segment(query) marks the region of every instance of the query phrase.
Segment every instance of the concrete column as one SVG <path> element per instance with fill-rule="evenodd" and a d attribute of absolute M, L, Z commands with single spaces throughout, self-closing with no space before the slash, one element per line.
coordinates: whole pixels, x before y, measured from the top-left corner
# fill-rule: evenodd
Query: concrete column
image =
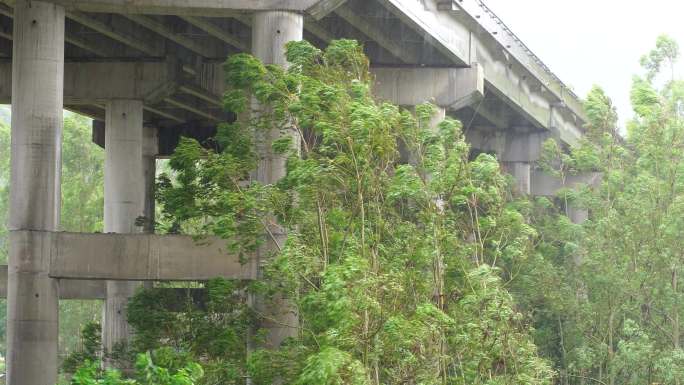
<path fill-rule="evenodd" d="M 285 57 L 285 43 L 302 40 L 303 36 L 303 15 L 298 13 L 282 11 L 265 11 L 255 13 L 254 17 L 252 49 L 255 56 L 267 64 L 272 64 L 288 67 Z M 257 298 L 254 307 L 261 313 L 274 321 L 264 321 L 261 326 L 269 331 L 266 340 L 266 348 L 277 348 L 285 338 L 298 336 L 298 314 L 287 298 L 274 298 L 269 301 Z M 260 158 L 256 172 L 256 180 L 262 183 L 270 184 L 275 183 L 286 175 L 286 155 L 274 154 L 271 149 L 271 142 L 282 135 L 291 135 L 295 137 L 292 143 L 299 143 L 299 139 L 295 133 L 286 127 L 274 127 L 269 132 L 261 133 L 257 136 L 257 150 Z M 259 266 L 264 266 L 268 261 L 270 257 L 277 249 L 270 237 L 258 251 Z M 284 230 L 271 218 L 268 222 L 272 224 L 271 231 L 280 245 L 284 244 L 286 237 Z M 256 274 L 261 275 L 262 267 Z M 260 111 L 257 105 L 256 112 Z"/>
<path fill-rule="evenodd" d="M 437 132 L 439 123 L 443 121 L 446 117 L 446 108 L 441 106 L 435 106 L 435 112 L 430 121 L 428 122 L 426 127 L 419 127 L 422 129 L 435 133 Z M 413 165 L 414 167 L 418 165 L 418 154 L 412 153 L 408 153 L 408 160 L 409 164 Z M 415 112 L 415 106 L 410 108 Z M 430 176 L 425 175 L 426 178 Z"/>
<path fill-rule="evenodd" d="M 106 111 L 105 156 L 104 233 L 136 233 L 141 231 L 142 227 L 136 225 L 136 218 L 144 216 L 145 202 L 145 179 L 143 161 L 143 105 L 141 101 L 133 100 L 117 100 L 108 102 Z M 128 300 L 135 292 L 140 283 L 136 282 L 108 281 L 106 285 L 107 296 L 104 311 L 103 344 L 106 351 L 111 352 L 120 346 L 129 343 L 130 334 L 126 317 L 126 308 Z M 111 361 L 107 366 L 112 366 Z"/>
<path fill-rule="evenodd" d="M 567 207 L 567 214 L 573 224 L 582 224 L 588 220 L 589 214 L 587 209 L 581 208 L 571 207 Z"/>
<path fill-rule="evenodd" d="M 144 207 L 143 214 L 145 218 L 144 232 L 149 233 L 154 233 L 155 229 L 155 195 L 156 173 L 156 158 L 158 154 L 158 129 L 155 127 L 145 127 L 143 130 L 143 162 L 144 184 L 145 188 L 144 197 Z"/>
<path fill-rule="evenodd" d="M 528 162 L 503 162 L 503 167 L 505 171 L 512 175 L 515 180 L 514 191 L 522 195 L 530 195 L 531 191 L 531 164 Z"/>
<path fill-rule="evenodd" d="M 429 124 L 429 125 L 428 129 L 432 131 L 432 132 L 436 132 L 438 128 L 439 123 L 443 121 L 446 117 L 446 108 L 441 106 L 436 106 L 436 110 Z"/>
<path fill-rule="evenodd" d="M 63 117 L 64 39 L 65 14 L 62 7 L 46 2 L 38 1 L 16 0 L 14 7 L 12 86 L 11 169 L 9 230 L 57 230 L 59 225 L 60 202 L 61 148 Z M 48 277 L 49 261 L 42 252 L 43 246 L 33 240 L 11 234 L 8 273 L 7 324 L 7 385 L 54 385 L 57 381 L 58 359 L 58 282 Z"/>

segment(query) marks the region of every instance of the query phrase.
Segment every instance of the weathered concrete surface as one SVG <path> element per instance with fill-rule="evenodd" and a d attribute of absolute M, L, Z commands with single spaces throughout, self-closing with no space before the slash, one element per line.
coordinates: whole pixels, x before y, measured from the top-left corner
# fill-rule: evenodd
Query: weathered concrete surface
<path fill-rule="evenodd" d="M 133 234 L 98 234 L 18 230 L 10 232 L 10 237 L 20 242 L 42 245 L 38 255 L 49 261 L 49 276 L 56 279 L 89 280 L 181 281 L 204 281 L 219 277 L 230 279 L 249 280 L 257 278 L 253 275 L 255 260 L 251 259 L 242 264 L 238 256 L 230 254 L 226 241 L 218 238 L 195 239 L 189 236 L 173 235 Z"/>
<path fill-rule="evenodd" d="M 574 207 L 567 207 L 567 213 L 572 223 L 577 224 L 582 224 L 589 219 L 589 213 L 587 209 Z M 576 262 L 581 263 L 581 259 Z"/>
<path fill-rule="evenodd" d="M 475 64 L 469 68 L 386 68 L 376 67 L 371 70 L 375 78 L 374 93 L 378 98 L 390 101 L 401 106 L 414 106 L 429 101 L 441 107 L 453 110 L 457 110 L 476 103 L 484 97 L 484 75 L 482 69 L 479 65 Z"/>
<path fill-rule="evenodd" d="M 505 162 L 534 162 L 539 160 L 543 142 L 552 136 L 549 132 L 535 132 L 527 133 L 511 129 L 503 131 L 490 131 L 486 132 L 470 129 L 466 134 L 466 139 L 472 148 L 485 152 L 495 153 L 500 161 Z"/>
<path fill-rule="evenodd" d="M 443 54 L 452 60 L 456 66 L 467 66 L 476 61 L 471 52 L 471 33 L 467 26 L 455 20 L 453 15 L 447 12 L 439 12 L 437 2 L 433 0 L 416 1 L 412 0 L 379 0 L 395 15 L 423 36 Z"/>
<path fill-rule="evenodd" d="M 60 210 L 61 138 L 63 121 L 62 110 L 65 15 L 62 7 L 39 1 L 20 0 L 15 3 L 12 89 L 15 99 L 12 108 L 12 126 L 10 202 L 9 229 L 56 230 L 59 224 Z M 58 283 L 48 276 L 49 262 L 42 253 L 44 244 L 24 242 L 10 236 L 9 250 L 7 320 L 7 385 L 54 385 L 57 379 L 58 317 Z"/>
<path fill-rule="evenodd" d="M 526 162 L 503 162 L 503 169 L 511 175 L 515 180 L 514 191 L 520 194 L 525 195 L 529 195 L 531 192 L 531 171 L 532 167 L 530 163 Z"/>
<path fill-rule="evenodd" d="M 177 73 L 175 63 L 159 62 L 86 62 L 82 63 L 66 63 L 64 67 L 64 103 L 69 105 L 88 104 L 104 104 L 111 99 L 120 99 L 141 100 L 153 103 L 171 95 L 177 86 Z M 0 63 L 0 103 L 10 104 L 12 93 L 10 88 L 12 68 L 11 63 Z"/>
<path fill-rule="evenodd" d="M 252 42 L 253 54 L 267 64 L 272 64 L 287 67 L 288 63 L 285 58 L 285 43 L 302 40 L 304 20 L 302 15 L 291 12 L 271 11 L 269 12 L 259 12 L 254 15 Z M 286 338 L 296 336 L 299 329 L 299 319 L 295 309 L 287 298 L 272 298 L 267 301 L 261 298 L 256 298 L 254 306 L 257 311 L 266 316 L 260 325 L 268 331 L 265 344 L 267 348 L 277 348 Z M 288 135 L 293 137 L 293 143 L 299 146 L 300 138 L 290 127 L 274 127 L 265 133 L 256 138 L 259 159 L 255 176 L 257 181 L 266 184 L 274 184 L 286 175 L 286 154 L 277 154 L 272 151 L 271 143 L 279 137 Z M 257 278 L 262 276 L 262 267 L 268 263 L 274 253 L 283 245 L 287 237 L 283 229 L 277 223 L 275 217 L 269 216 L 264 220 L 268 222 L 273 239 L 267 236 L 265 242 L 259 248 L 257 252 L 258 267 L 257 272 Z M 259 113 L 259 106 L 255 106 L 255 113 Z"/>
<path fill-rule="evenodd" d="M 144 216 L 146 190 L 143 157 L 143 103 L 139 100 L 114 100 L 107 103 L 106 110 L 104 189 L 104 231 L 108 233 L 139 233 L 143 229 L 136 224 L 136 218 Z M 108 281 L 106 285 L 107 294 L 104 308 L 103 345 L 106 351 L 111 352 L 119 344 L 128 344 L 131 336 L 127 320 L 127 309 L 128 299 L 133 296 L 140 283 L 128 281 Z M 61 266 L 74 267 L 91 266 L 89 261 L 63 261 Z M 107 261 L 100 261 L 99 267 L 107 267 Z M 93 256 L 88 256 L 88 260 L 94 260 Z M 83 255 L 75 253 L 71 255 Z"/>
<path fill-rule="evenodd" d="M 183 0 L 64 0 L 49 0 L 55 3 L 63 5 L 66 9 L 90 12 L 102 12 L 167 14 L 172 15 L 223 16 L 229 16 L 234 14 L 238 11 L 252 11 L 285 10 L 302 12 L 317 4 L 320 0 L 195 0 L 189 1 Z"/>
<path fill-rule="evenodd" d="M 143 146 L 142 150 L 143 162 L 143 176 L 144 196 L 143 213 L 144 219 L 143 232 L 148 233 L 154 233 L 155 227 L 155 195 L 156 173 L 156 158 L 159 153 L 159 130 L 155 127 L 143 127 Z"/>
<path fill-rule="evenodd" d="M 492 92 L 537 127 L 550 130 L 567 144 L 574 145 L 582 134 L 582 126 L 585 119 L 581 101 L 540 62 L 506 27 L 499 19 L 477 0 L 464 0 L 451 4 L 456 10 L 448 11 L 440 10 L 439 0 L 379 0 L 393 13 L 422 35 L 440 51 L 453 60 L 456 66 L 466 66 L 476 62 L 483 68 L 487 89 Z"/>
<path fill-rule="evenodd" d="M 571 189 L 579 187 L 581 185 L 596 186 L 600 183 L 602 175 L 601 173 L 589 173 L 577 175 L 568 175 L 563 182 L 560 178 L 558 178 L 550 175 L 539 170 L 533 170 L 531 173 L 531 194 L 535 196 L 544 196 L 551 197 L 556 196 L 560 190 L 566 188 Z"/>
<path fill-rule="evenodd" d="M 89 300 L 104 299 L 105 297 L 105 285 L 103 281 L 71 280 L 62 280 L 58 282 L 59 298 L 64 300 L 77 299 Z M 0 265 L 0 298 L 7 298 L 8 272 L 8 265 Z"/>

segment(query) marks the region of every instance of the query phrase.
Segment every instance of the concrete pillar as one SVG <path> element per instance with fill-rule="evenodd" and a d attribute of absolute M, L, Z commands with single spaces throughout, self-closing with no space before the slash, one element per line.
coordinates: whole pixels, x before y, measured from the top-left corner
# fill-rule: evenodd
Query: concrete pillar
<path fill-rule="evenodd" d="M 522 195 L 530 195 L 531 191 L 531 164 L 528 162 L 503 162 L 503 167 L 506 172 L 513 176 L 515 180 L 514 191 Z"/>
<path fill-rule="evenodd" d="M 428 130 L 434 133 L 437 132 L 439 123 L 443 121 L 446 117 L 446 108 L 441 106 L 435 106 L 435 112 L 430 121 L 428 122 L 426 127 L 420 127 L 421 129 Z M 412 153 L 408 153 L 408 162 L 415 167 L 419 162 L 418 158 L 418 154 Z M 415 105 L 410 109 L 415 111 Z M 429 178 L 429 175 L 423 175 L 424 177 Z"/>
<path fill-rule="evenodd" d="M 61 143 L 63 120 L 64 37 L 65 17 L 64 8 L 48 2 L 17 0 L 14 6 L 12 85 L 11 169 L 9 230 L 58 230 L 60 209 Z M 57 381 L 58 359 L 58 282 L 48 277 L 49 261 L 42 252 L 42 245 L 32 239 L 11 234 L 8 273 L 7 326 L 7 385 L 54 385 Z"/>
<path fill-rule="evenodd" d="M 588 220 L 589 214 L 587 209 L 572 207 L 572 206 L 567 208 L 567 214 L 573 224 L 582 224 Z"/>
<path fill-rule="evenodd" d="M 438 128 L 439 123 L 443 121 L 446 117 L 446 108 L 441 106 L 435 106 L 436 110 L 434 115 L 429 123 L 429 125 L 428 129 L 432 131 L 432 132 L 436 132 Z"/>
<path fill-rule="evenodd" d="M 144 193 L 144 205 L 143 214 L 145 218 L 144 228 L 144 232 L 149 233 L 154 233 L 155 229 L 155 195 L 156 173 L 156 158 L 158 154 L 158 129 L 155 127 L 145 127 L 143 130 L 143 168 L 145 192 Z"/>
<path fill-rule="evenodd" d="M 265 63 L 279 65 L 284 67 L 288 66 L 285 56 L 285 43 L 302 40 L 303 36 L 303 15 L 298 13 L 283 11 L 265 11 L 255 13 L 254 17 L 252 49 L 254 55 Z M 267 348 L 277 348 L 285 338 L 298 336 L 298 314 L 287 298 L 274 298 L 269 301 L 264 301 L 257 298 L 254 305 L 258 311 L 274 321 L 264 321 L 261 326 L 268 331 L 265 344 Z M 270 184 L 275 183 L 286 175 L 286 155 L 274 154 L 271 149 L 271 142 L 282 135 L 291 135 L 295 137 L 293 143 L 299 143 L 299 139 L 295 133 L 286 127 L 274 127 L 268 132 L 260 133 L 257 138 L 257 151 L 260 158 L 256 172 L 256 180 L 262 183 Z M 277 249 L 272 240 L 268 238 L 258 251 L 258 255 L 260 268 L 256 275 L 261 276 L 262 267 Z M 284 244 L 286 237 L 284 230 L 276 222 L 274 218 L 270 218 L 271 231 L 279 244 Z M 257 105 L 256 112 L 260 111 Z"/>
<path fill-rule="evenodd" d="M 143 161 L 143 105 L 141 101 L 133 100 L 116 100 L 108 102 L 106 110 L 105 153 L 104 233 L 136 233 L 142 230 L 141 226 L 136 225 L 136 218 L 144 216 L 145 202 L 145 179 Z M 103 344 L 106 351 L 111 352 L 121 345 L 125 345 L 129 342 L 130 334 L 126 317 L 126 308 L 128 300 L 141 284 L 137 282 L 108 281 L 106 285 L 107 296 L 104 311 Z M 107 366 L 114 365 L 108 361 Z"/>

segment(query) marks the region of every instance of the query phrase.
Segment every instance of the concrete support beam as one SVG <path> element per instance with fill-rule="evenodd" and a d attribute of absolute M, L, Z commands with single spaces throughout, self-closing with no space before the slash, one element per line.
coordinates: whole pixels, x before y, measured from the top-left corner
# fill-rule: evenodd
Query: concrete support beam
<path fill-rule="evenodd" d="M 160 109 L 149 106 L 144 106 L 144 110 L 159 116 L 178 123 L 185 123 L 186 121 L 182 118 L 175 115 L 167 112 Z"/>
<path fill-rule="evenodd" d="M 196 42 L 184 35 L 179 34 L 175 32 L 169 27 L 163 23 L 156 20 L 150 17 L 141 15 L 127 14 L 125 16 L 134 22 L 184 47 L 202 57 L 209 58 L 216 56 L 214 52 L 203 45 Z"/>
<path fill-rule="evenodd" d="M 242 263 L 237 255 L 231 255 L 226 240 L 214 237 L 197 240 L 190 236 L 174 235 L 99 233 L 75 233 L 44 231 L 17 230 L 10 232 L 10 238 L 22 244 L 38 245 L 37 255 L 49 262 L 46 274 L 55 279 L 66 280 L 169 281 L 205 281 L 218 277 L 229 279 L 246 280 L 255 279 L 256 259 L 250 259 Z"/>
<path fill-rule="evenodd" d="M 109 25 L 99 20 L 82 13 L 74 11 L 70 12 L 67 12 L 67 17 L 114 40 L 134 48 L 147 55 L 159 57 L 163 55 L 163 51 L 158 47 L 143 40 L 130 35 L 124 32 L 116 30 Z M 115 12 L 121 12 L 121 10 L 116 10 Z"/>
<path fill-rule="evenodd" d="M 503 162 L 521 162 L 532 163 L 538 160 L 540 156 L 543 142 L 550 137 L 550 133 L 546 132 L 521 132 L 512 128 L 505 131 L 492 131 L 486 132 L 479 130 L 469 130 L 466 134 L 466 139 L 473 149 L 496 154 L 499 160 Z"/>
<path fill-rule="evenodd" d="M 105 299 L 105 286 L 104 281 L 70 280 L 61 280 L 58 285 L 59 297 L 60 300 L 69 300 L 73 299 L 84 300 L 90 300 Z M 8 274 L 8 265 L 0 265 L 0 298 L 7 298 Z"/>
<path fill-rule="evenodd" d="M 424 36 L 427 42 L 433 46 L 446 57 L 452 60 L 457 66 L 467 66 L 476 61 L 471 49 L 471 33 L 468 26 L 455 20 L 452 15 L 446 12 L 438 12 L 437 5 L 434 0 L 417 1 L 413 0 L 379 0 L 388 10 L 416 31 L 420 36 Z"/>
<path fill-rule="evenodd" d="M 279 65 L 284 67 L 288 66 L 285 56 L 285 44 L 291 41 L 302 40 L 304 22 L 303 15 L 290 12 L 271 11 L 256 13 L 254 17 L 252 47 L 254 56 L 260 59 L 267 64 Z M 287 298 L 272 298 L 267 301 L 256 297 L 254 305 L 258 312 L 267 316 L 262 321 L 262 327 L 268 331 L 265 344 L 267 348 L 277 348 L 286 338 L 297 336 L 299 328 L 299 318 L 294 307 Z M 286 127 L 273 127 L 269 132 L 257 138 L 257 152 L 260 157 L 255 175 L 258 181 L 265 184 L 274 184 L 286 175 L 286 155 L 273 153 L 271 146 L 271 142 L 284 135 L 290 135 L 294 137 L 293 143 L 298 145 L 300 140 L 296 133 Z M 275 239 L 267 238 L 263 245 L 259 247 L 257 254 L 259 267 L 257 273 L 257 278 L 262 276 L 262 266 L 268 263 L 271 257 L 284 243 L 287 236 L 282 228 L 277 223 L 275 218 L 269 217 L 268 221 Z"/>
<path fill-rule="evenodd" d="M 566 188 L 573 189 L 579 187 L 580 185 L 597 186 L 601 180 L 601 173 L 591 173 L 576 175 L 570 175 L 566 177 L 564 182 L 559 178 L 550 175 L 539 170 L 535 170 L 531 172 L 531 195 L 538 196 L 554 197 L 562 189 Z"/>
<path fill-rule="evenodd" d="M 549 130 L 566 144 L 575 145 L 582 134 L 585 119 L 581 101 L 560 82 L 505 26 L 480 0 L 464 0 L 457 2 L 458 12 L 444 11 L 440 0 L 379 0 L 392 13 L 414 29 L 420 36 L 424 36 L 427 43 L 433 46 L 457 65 L 469 65 L 476 61 L 482 66 L 486 81 L 487 88 L 536 127 Z"/>
<path fill-rule="evenodd" d="M 65 41 L 70 44 L 92 53 L 98 56 L 103 57 L 107 56 L 107 52 L 100 47 L 94 45 L 77 36 L 69 35 L 65 35 Z M 10 18 L 14 17 L 13 9 L 5 4 L 0 3 L 0 14 L 6 16 Z M 0 37 L 10 40 L 13 40 L 12 35 L 0 31 Z"/>
<path fill-rule="evenodd" d="M 501 51 L 490 46 L 484 40 L 474 39 L 473 44 L 477 52 L 477 60 L 482 66 L 485 76 L 487 88 L 514 110 L 536 127 L 546 129 L 565 143 L 574 146 L 582 135 L 582 122 L 575 112 L 571 113 L 566 110 L 555 107 L 558 101 L 554 95 L 546 91 L 545 85 L 541 83 L 523 68 L 513 65 L 506 55 L 502 55 Z"/>
<path fill-rule="evenodd" d="M 214 122 L 217 122 L 221 120 L 221 118 L 210 113 L 202 110 L 192 105 L 185 102 L 171 97 L 167 97 L 169 98 L 164 98 L 164 102 L 174 107 L 179 108 L 185 110 Z"/>
<path fill-rule="evenodd" d="M 105 104 L 108 100 L 117 99 L 134 99 L 154 103 L 172 94 L 175 90 L 177 78 L 177 72 L 174 64 L 165 62 L 89 62 L 87 63 L 67 63 L 64 67 L 64 103 L 70 105 L 95 104 Z M 11 88 L 7 85 L 11 84 L 12 65 L 8 63 L 0 63 L 0 103 L 10 103 L 12 96 Z"/>
<path fill-rule="evenodd" d="M 504 162 L 503 165 L 504 170 L 508 173 L 515 179 L 514 192 L 518 193 L 522 195 L 530 195 L 531 191 L 531 177 L 532 167 L 531 163 L 527 162 Z"/>
<path fill-rule="evenodd" d="M 10 209 L 8 230 L 56 230 L 59 225 L 60 203 L 61 148 L 63 95 L 65 16 L 63 7 L 40 1 L 17 0 L 14 9 L 14 30 L 12 86 L 15 97 L 12 106 Z M 9 238 L 9 250 L 7 321 L 7 385 L 52 385 L 57 382 L 58 316 L 58 283 L 49 277 L 49 262 L 42 257 L 43 243 L 25 243 L 19 239 Z"/>
<path fill-rule="evenodd" d="M 201 17 L 189 16 L 180 16 L 181 19 L 194 26 L 206 32 L 210 35 L 240 50 L 240 51 L 249 52 L 250 50 L 249 44 L 238 37 L 227 32 L 212 22 Z"/>
<path fill-rule="evenodd" d="M 420 60 L 418 53 L 392 39 L 392 35 L 387 31 L 381 29 L 377 26 L 367 21 L 362 17 L 354 12 L 348 5 L 343 5 L 335 9 L 334 13 L 358 30 L 379 44 L 383 48 L 389 52 L 395 57 L 408 64 L 418 64 Z"/>
<path fill-rule="evenodd" d="M 565 210 L 567 210 L 568 217 L 569 217 L 572 223 L 577 224 L 582 224 L 589 219 L 589 213 L 587 209 L 574 207 L 569 207 Z M 581 259 L 575 262 L 581 263 Z"/>
<path fill-rule="evenodd" d="M 404 106 L 414 106 L 429 101 L 447 109 L 456 110 L 477 103 L 484 96 L 484 80 L 482 69 L 475 63 L 471 68 L 372 68 L 372 72 L 375 77 L 374 93 L 377 97 Z"/>
<path fill-rule="evenodd" d="M 132 14 L 139 13 L 148 14 L 185 15 L 221 17 L 233 15 L 236 11 L 244 12 L 278 10 L 283 10 L 297 12 L 303 12 L 317 4 L 319 0 L 194 0 L 190 1 L 184 0 L 138 0 L 134 1 L 126 0 L 49 0 L 65 7 L 69 10 L 77 10 L 87 12 L 123 13 Z"/>
<path fill-rule="evenodd" d="M 196 86 L 188 84 L 183 85 L 179 86 L 179 91 L 193 96 L 204 101 L 209 103 L 216 107 L 223 107 L 223 105 L 221 97 L 212 94 L 206 90 L 200 88 Z"/>
<path fill-rule="evenodd" d="M 335 35 L 319 23 L 318 21 L 311 17 L 305 17 L 305 24 L 304 29 L 325 43 L 328 44 L 335 39 Z"/>
<path fill-rule="evenodd" d="M 347 2 L 347 0 L 320 0 L 308 9 L 307 13 L 311 15 L 315 20 L 319 20 L 326 16 Z"/>

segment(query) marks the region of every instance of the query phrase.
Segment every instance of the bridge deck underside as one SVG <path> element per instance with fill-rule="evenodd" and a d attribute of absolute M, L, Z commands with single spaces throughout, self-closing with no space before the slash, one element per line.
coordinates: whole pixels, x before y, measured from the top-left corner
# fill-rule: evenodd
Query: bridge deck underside
<path fill-rule="evenodd" d="M 241 52 L 250 52 L 252 15 L 237 12 L 229 17 L 205 17 L 181 15 L 90 13 L 67 11 L 65 56 L 67 62 L 83 62 L 162 61 L 173 62 L 178 68 L 177 83 L 159 91 L 159 96 L 145 101 L 144 119 L 146 124 L 186 134 L 211 131 L 218 122 L 234 119 L 232 115 L 223 111 L 220 93 L 212 85 L 201 84 L 206 67 L 223 62 L 229 55 Z M 391 1 L 349 0 L 318 21 L 309 15 L 305 21 L 305 38 L 322 49 L 331 39 L 348 38 L 362 42 L 373 66 L 420 67 L 456 67 L 465 65 L 447 56 L 433 38 L 409 23 L 392 9 Z M 535 124 L 503 101 L 497 93 L 487 90 L 484 99 L 475 105 L 453 112 L 469 127 L 483 127 L 500 129 L 528 127 L 533 131 Z M 11 60 L 12 16 L 11 0 L 0 5 L 0 60 Z M 104 121 L 105 104 L 85 100 L 75 104 L 67 104 L 65 108 L 88 116 L 98 121 Z"/>

